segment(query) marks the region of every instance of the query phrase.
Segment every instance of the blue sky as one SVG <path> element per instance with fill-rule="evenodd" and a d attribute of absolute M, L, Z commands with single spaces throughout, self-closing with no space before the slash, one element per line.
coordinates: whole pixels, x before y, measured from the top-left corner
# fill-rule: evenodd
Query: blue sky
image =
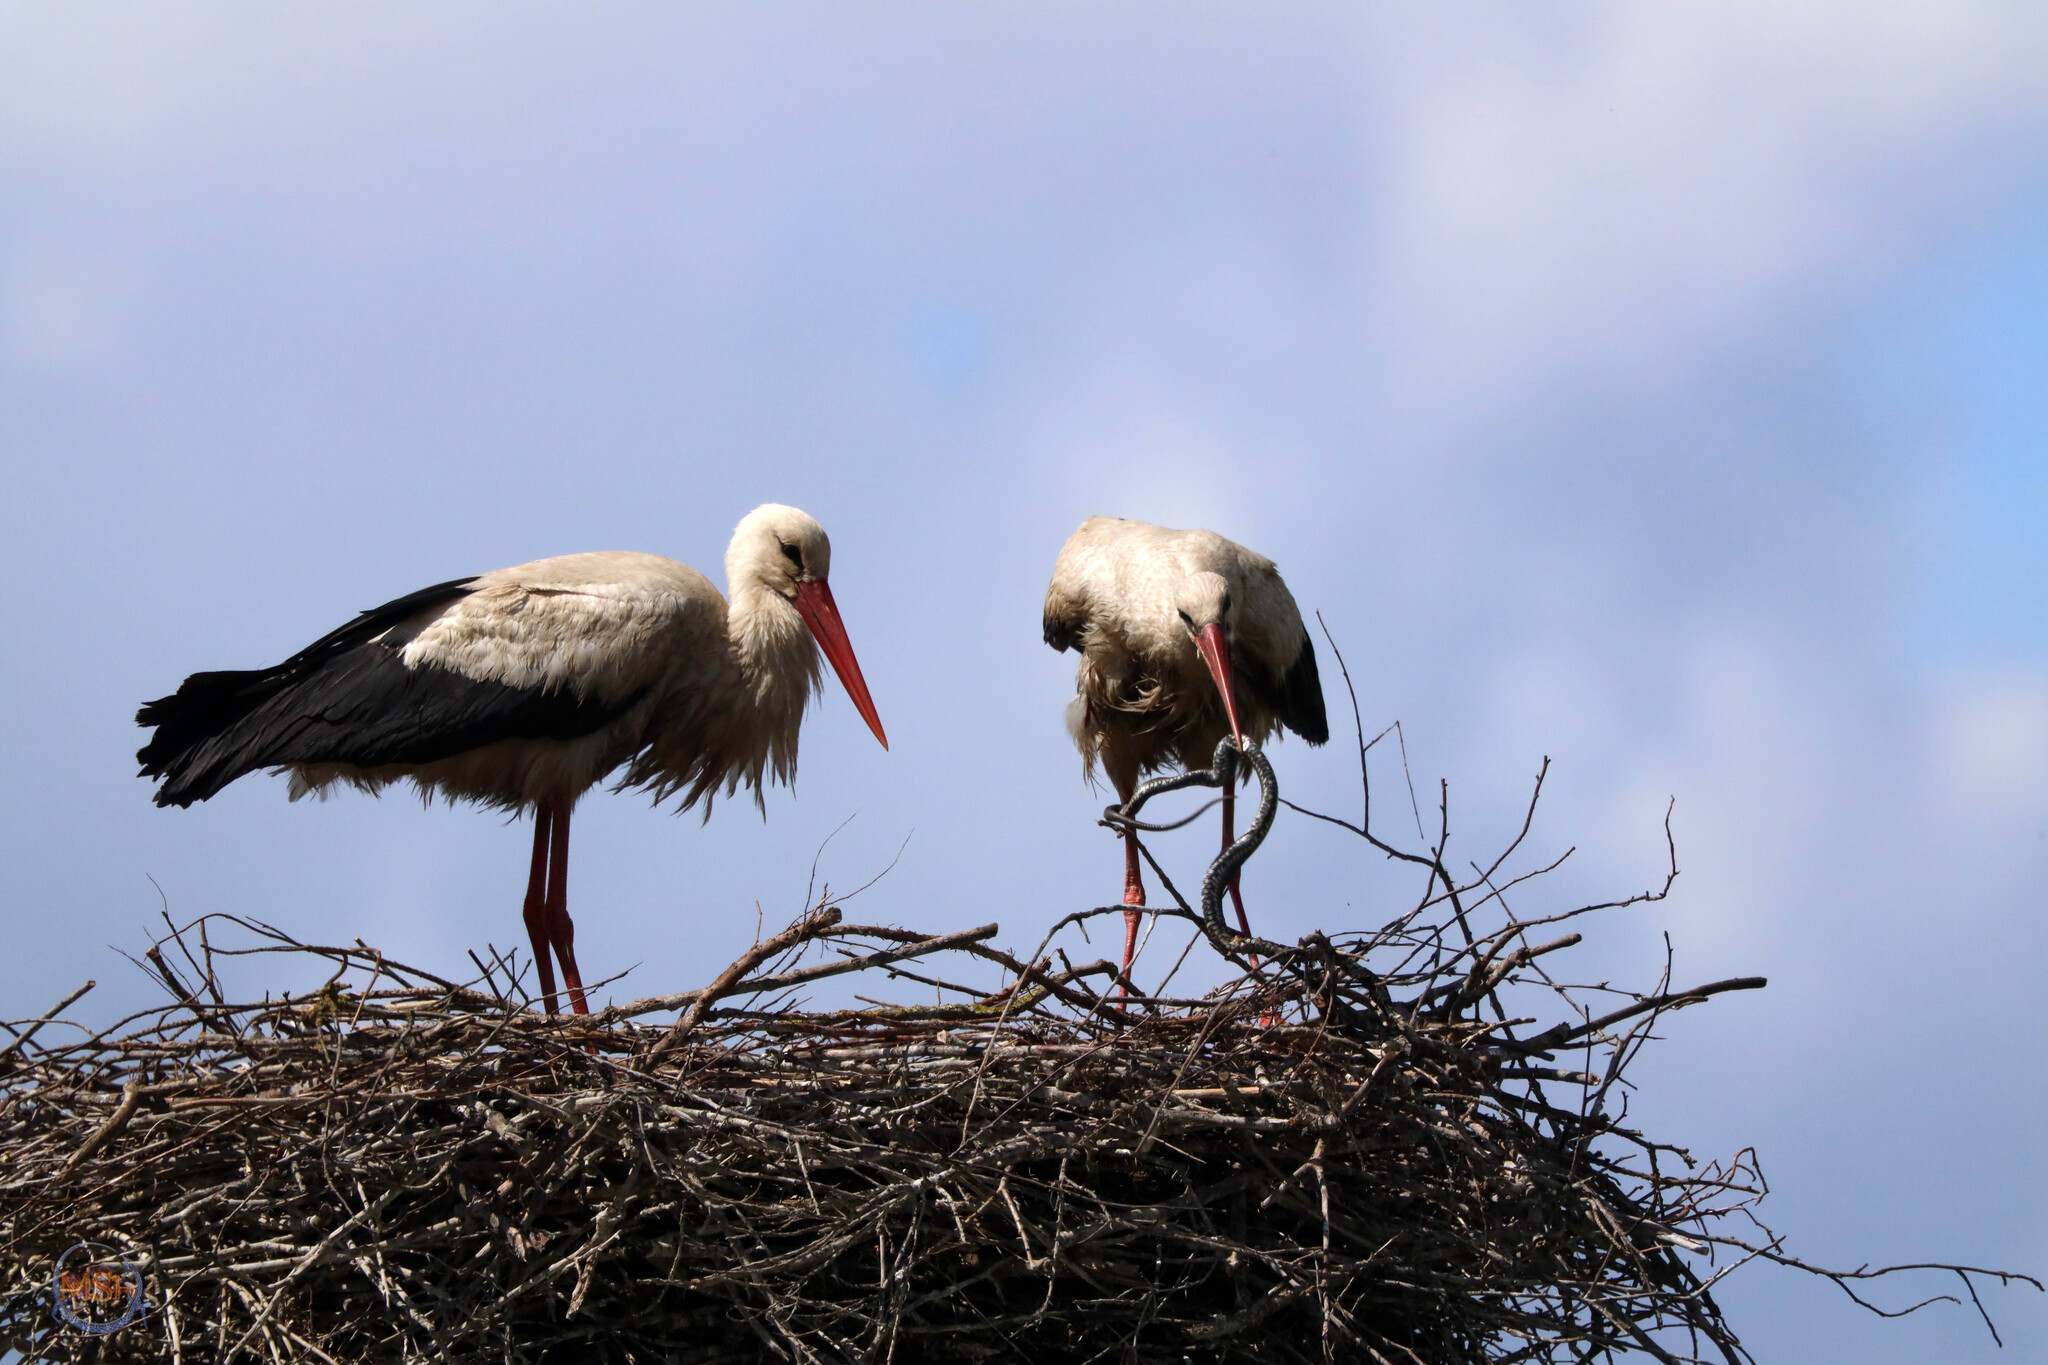
<path fill-rule="evenodd" d="M 2043 356 L 2048 353 L 2048 251 L 2040 232 L 2044 210 L 2029 204 L 2012 239 L 1994 242 L 1955 279 L 1945 279 L 1919 315 L 1887 339 L 1898 349 L 1882 355 L 1880 381 L 1903 391 L 1942 455 L 1931 476 L 1940 507 L 1931 531 L 1930 595 L 1922 635 L 1934 666 L 1950 670 L 2003 665 L 2036 669 L 2048 660 L 2048 459 L 2048 400 L 2042 399 Z"/>
<path fill-rule="evenodd" d="M 353 797 L 294 805 L 257 777 L 188 812 L 154 810 L 133 770 L 133 708 L 195 670 L 271 663 L 362 607 L 458 574 L 584 548 L 653 549 L 716 572 L 732 523 L 764 499 L 803 505 L 833 534 L 835 589 L 894 746 L 884 755 L 835 692 L 807 722 L 799 790 L 698 823 L 605 795 L 580 809 L 572 896 L 583 965 L 649 991 L 699 982 L 800 901 L 814 850 L 851 814 L 821 865 L 835 885 L 862 881 L 911 840 L 869 913 L 935 929 L 999 919 L 1013 942 L 1116 891 L 1118 860 L 1060 726 L 1072 663 L 1038 642 L 1037 609 L 1057 546 L 1091 512 L 1213 527 L 1273 556 L 1347 650 L 1371 731 L 1400 718 L 1421 780 L 1447 777 L 1473 857 L 1507 832 L 1541 757 L 1556 761 L 1540 850 L 1579 849 L 1547 896 L 1604 895 L 1654 876 L 1670 797 L 1684 874 L 1667 905 L 1611 923 L 1580 953 L 1586 977 L 1648 982 L 1670 937 L 1683 977 L 1769 974 L 1771 990 L 1681 1015 L 1645 1063 L 1638 1113 L 1705 1156 L 1757 1145 L 1794 1250 L 1834 1261 L 1945 1258 L 2044 1270 L 2039 989 L 2048 823 L 2048 255 L 2048 22 L 2025 3 L 1758 4 L 1652 5 L 1028 6 L 129 6 L 0 4 L 0 621 L 0 843 L 9 873 L 0 1009 L 27 1015 L 90 975 L 101 1012 L 150 998 L 127 963 L 158 910 L 236 912 L 446 965 L 480 942 L 517 943 L 524 831 L 483 813 Z M 2048 1342 L 2042 1302 L 1999 1294 L 2003 1357 L 1958 1313 L 1876 1324 L 1818 1285 L 1751 1271 L 1726 1296 L 1760 1358 L 1822 1362 L 2030 1359 Z M 1406 883 L 1306 822 L 1282 822 L 1250 875 L 1253 910 L 1275 934 L 1376 922 Z M 1290 797 L 1345 809 L 1356 775 L 1341 749 L 1274 751 Z"/>

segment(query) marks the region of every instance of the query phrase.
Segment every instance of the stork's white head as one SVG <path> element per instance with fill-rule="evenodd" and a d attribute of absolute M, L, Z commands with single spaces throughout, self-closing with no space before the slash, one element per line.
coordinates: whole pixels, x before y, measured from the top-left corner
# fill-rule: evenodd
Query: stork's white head
<path fill-rule="evenodd" d="M 1176 588 L 1174 604 L 1179 620 L 1187 630 L 1219 690 L 1233 734 L 1242 748 L 1243 740 L 1235 701 L 1230 654 L 1232 596 L 1228 582 L 1218 573 L 1203 571 L 1187 575 Z"/>
<path fill-rule="evenodd" d="M 749 587 L 765 588 L 786 599 L 796 600 L 801 582 L 825 583 L 829 577 L 831 550 L 829 538 L 818 522 L 797 508 L 771 503 L 758 507 L 741 520 L 735 530 L 725 559 L 728 588 L 736 596 Z"/>
<path fill-rule="evenodd" d="M 1227 639 L 1231 633 L 1230 615 L 1232 600 L 1229 584 L 1219 573 L 1204 571 L 1188 575 L 1180 581 L 1175 593 L 1174 606 L 1182 624 L 1194 638 L 1203 628 L 1212 624 L 1221 626 Z"/>
<path fill-rule="evenodd" d="M 855 706 L 886 750 L 886 737 L 828 585 L 831 554 L 830 541 L 820 524 L 799 509 L 779 504 L 764 504 L 741 520 L 729 545 L 726 562 L 728 590 L 736 610 L 746 598 L 762 592 L 771 593 L 793 606 L 839 677 Z"/>

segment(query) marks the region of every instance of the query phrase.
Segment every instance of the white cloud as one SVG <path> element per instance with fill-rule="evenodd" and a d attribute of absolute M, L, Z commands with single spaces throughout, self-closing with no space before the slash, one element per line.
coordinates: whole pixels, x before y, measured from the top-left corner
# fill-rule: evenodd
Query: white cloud
<path fill-rule="evenodd" d="M 2007 673 L 1970 676 L 1947 684 L 1938 696 L 1931 726 L 1934 768 L 1940 780 L 1939 791 L 1959 829 L 1989 820 L 2001 825 L 2012 822 L 2034 828 L 2048 828 L 2048 678 L 2039 674 Z"/>
<path fill-rule="evenodd" d="M 1889 263 L 1972 200 L 1942 192 L 1997 171 L 2009 138 L 2036 138 L 2048 94 L 2048 10 L 2011 3 L 1777 4 L 1763 1 L 1709 6 L 1612 4 L 1564 14 L 1542 6 L 1509 23 L 1483 23 L 1473 8 L 1404 9 L 1376 49 L 1375 144 L 1383 168 L 1368 294 L 1383 307 L 1387 360 L 1437 408 L 1496 411 L 1577 372 L 1633 384 L 1672 382 L 1685 366 Z"/>

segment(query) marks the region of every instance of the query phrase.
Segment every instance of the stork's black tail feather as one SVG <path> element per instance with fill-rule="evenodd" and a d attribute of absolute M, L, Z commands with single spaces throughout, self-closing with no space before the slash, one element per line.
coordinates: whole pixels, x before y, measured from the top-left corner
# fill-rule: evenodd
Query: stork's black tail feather
<path fill-rule="evenodd" d="M 174 694 L 144 704 L 135 715 L 138 725 L 156 728 L 149 741 L 136 755 L 143 776 L 167 779 L 154 797 L 156 804 L 186 806 L 209 797 L 240 773 L 197 781 L 190 759 L 208 740 L 225 733 L 283 685 L 286 666 L 260 670 L 203 672 L 189 676 Z"/>
<path fill-rule="evenodd" d="M 365 612 L 276 666 L 255 670 L 200 672 L 187 677 L 174 694 L 144 704 L 135 716 L 138 724 L 156 731 L 137 755 L 143 777 L 163 778 L 155 804 L 185 806 L 209 798 L 239 776 L 290 757 L 270 752 L 271 746 L 246 742 L 222 744 L 265 703 L 418 612 L 465 595 L 474 576 L 427 587 Z"/>

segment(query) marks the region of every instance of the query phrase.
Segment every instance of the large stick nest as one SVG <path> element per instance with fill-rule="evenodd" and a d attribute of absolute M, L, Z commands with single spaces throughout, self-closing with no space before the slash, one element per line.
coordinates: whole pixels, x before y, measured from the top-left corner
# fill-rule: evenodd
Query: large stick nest
<path fill-rule="evenodd" d="M 1756 1255 L 1794 1265 L 1751 1214 L 1764 1186 L 1749 1158 L 1706 1164 L 1625 1124 L 1624 1073 L 1660 1017 L 1755 979 L 1634 994 L 1560 984 L 1552 954 L 1579 941 L 1536 931 L 1605 905 L 1518 919 L 1499 860 L 1467 885 L 1448 875 L 1441 842 L 1414 860 L 1426 884 L 1417 907 L 1370 934 L 1308 937 L 1200 998 L 1122 995 L 1111 963 L 1072 966 L 1056 948 L 1017 958 L 989 946 L 996 926 L 943 936 L 843 923 L 830 899 L 702 989 L 566 1020 L 540 1014 L 500 958 L 461 984 L 355 946 L 306 946 L 265 925 L 197 921 L 145 954 L 171 1003 L 96 1033 L 33 1022 L 0 1051 L 0 1248 L 26 1273 L 0 1308 L 0 1339 L 27 1359 L 194 1361 L 1368 1361 L 1389 1363 L 1747 1359 L 1711 1292 L 1719 1276 Z M 50 1269 L 79 1242 L 101 1243 L 136 1272 L 148 1312 L 121 1332 L 89 1338 L 51 1318 Z M 856 970 L 916 981 L 958 1004 L 806 1011 L 789 995 L 821 977 Z M 328 985 L 304 996 L 234 1003 L 224 980 L 247 954 L 278 970 L 318 965 Z"/>

